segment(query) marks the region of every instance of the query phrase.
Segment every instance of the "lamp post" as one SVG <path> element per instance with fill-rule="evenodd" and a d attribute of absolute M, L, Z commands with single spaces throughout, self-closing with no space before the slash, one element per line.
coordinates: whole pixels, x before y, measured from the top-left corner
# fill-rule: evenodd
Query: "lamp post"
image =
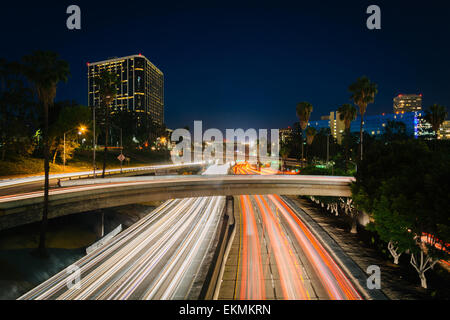
<path fill-rule="evenodd" d="M 328 166 L 329 158 L 329 139 L 330 135 L 328 133 L 327 138 L 327 158 L 326 162 L 327 160 L 327 164 Z"/>
<path fill-rule="evenodd" d="M 122 138 L 122 128 L 112 123 L 111 124 L 112 126 L 119 129 L 120 131 L 120 154 L 123 155 L 123 151 Z M 124 161 L 120 160 L 120 166 L 121 164 L 120 170 L 121 168 L 121 174 L 122 172 L 122 166 L 123 162 Z"/>
<path fill-rule="evenodd" d="M 92 107 L 93 113 L 93 177 L 95 180 L 96 176 L 96 140 L 95 129 L 96 125 L 95 114 L 95 106 Z"/>
<path fill-rule="evenodd" d="M 72 131 L 77 129 L 79 130 L 79 134 L 84 133 L 86 130 L 87 129 L 83 126 L 78 127 L 80 128 L 74 128 L 69 130 L 65 132 L 64 131 L 63 138 L 63 171 L 65 171 L 66 155 L 66 146 L 65 148 L 66 142 L 65 144 L 66 138 L 65 140 L 66 133 L 68 133 Z"/>

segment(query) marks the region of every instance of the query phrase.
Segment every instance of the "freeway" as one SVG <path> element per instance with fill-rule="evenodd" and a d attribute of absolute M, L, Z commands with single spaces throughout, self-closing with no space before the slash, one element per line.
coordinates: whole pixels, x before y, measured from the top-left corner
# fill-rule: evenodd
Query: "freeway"
<path fill-rule="evenodd" d="M 234 295 L 236 299 L 297 299 L 305 300 L 314 299 L 341 300 L 345 299 L 358 300 L 362 298 L 346 275 L 296 213 L 278 195 L 240 195 L 239 199 L 241 210 L 241 221 L 240 244 L 238 260 L 238 276 Z M 235 174 L 254 174 L 259 172 L 246 164 L 234 166 Z"/>
<path fill-rule="evenodd" d="M 49 193 L 49 208 L 50 218 L 76 213 L 130 204 L 152 201 L 159 201 L 171 199 L 210 196 L 253 194 L 313 195 L 324 196 L 351 196 L 350 183 L 355 179 L 351 177 L 282 175 L 275 174 L 257 175 L 229 175 L 216 173 L 212 175 L 146 176 L 97 179 L 82 179 L 61 183 L 62 187 L 51 189 Z M 43 207 L 43 191 L 22 192 L 0 196 L 0 230 L 23 224 L 37 221 Z"/>
<path fill-rule="evenodd" d="M 298 188 L 303 185 L 306 186 L 313 186 L 318 189 L 324 189 L 329 186 L 342 188 L 347 193 L 349 193 L 349 184 L 355 179 L 350 177 L 326 176 L 301 176 L 293 175 L 289 176 L 277 175 L 253 176 L 230 176 L 222 174 L 215 174 L 211 177 L 199 176 L 199 175 L 143 177 L 95 179 L 89 179 L 72 182 L 68 182 L 61 188 L 54 189 L 50 191 L 50 196 L 55 195 L 70 194 L 76 197 L 76 193 L 84 191 L 94 191 L 99 194 L 113 190 L 127 191 L 125 189 L 131 190 L 134 186 L 138 188 L 167 186 L 171 185 L 184 187 L 189 186 L 223 186 L 225 184 L 236 185 L 241 187 L 252 188 L 264 187 L 264 184 L 282 184 L 290 185 L 294 188 Z M 39 199 L 43 197 L 43 191 L 27 192 L 0 196 L 0 203 L 6 203 L 12 201 L 31 199 Z"/>
<path fill-rule="evenodd" d="M 24 299 L 75 299 L 79 300 L 90 299 L 110 300 L 141 299 L 185 299 L 195 297 L 195 284 L 204 279 L 205 273 L 204 268 L 208 266 L 204 262 L 206 255 L 212 248 L 212 243 L 218 227 L 225 203 L 225 197 L 201 197 L 169 200 L 129 228 L 114 237 L 112 241 L 97 249 L 19 298 Z M 80 278 L 79 287 L 71 285 L 74 275 L 67 270 L 78 270 Z M 227 169 L 214 167 L 205 172 L 205 174 L 222 172 Z"/>

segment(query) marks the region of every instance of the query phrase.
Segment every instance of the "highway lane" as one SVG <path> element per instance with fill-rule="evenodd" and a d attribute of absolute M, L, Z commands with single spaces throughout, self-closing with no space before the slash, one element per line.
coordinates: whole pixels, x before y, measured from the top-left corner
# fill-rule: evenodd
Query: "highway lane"
<path fill-rule="evenodd" d="M 79 288 L 71 286 L 73 274 L 63 270 L 18 299 L 65 299 L 88 300 L 163 299 L 187 299 L 194 284 L 200 278 L 206 254 L 212 249 L 212 242 L 216 233 L 225 204 L 225 197 L 201 197 L 197 198 L 177 199 L 169 200 L 129 228 L 120 233 L 111 241 L 87 255 L 68 268 L 75 266 L 80 275 Z M 213 168 L 205 173 L 223 172 L 225 168 Z"/>
<path fill-rule="evenodd" d="M 240 299 L 299 299 L 303 300 L 316 299 L 338 300 L 347 299 L 363 299 L 342 270 L 335 262 L 313 234 L 308 229 L 297 214 L 278 195 L 256 195 L 248 196 L 239 196 L 241 211 L 241 246 L 239 254 L 239 268 L 235 298 Z M 254 174 L 259 172 L 245 164 L 234 167 L 236 174 Z"/>
<path fill-rule="evenodd" d="M 169 200 L 131 227 L 122 232 L 110 242 L 82 258 L 73 265 L 80 269 L 80 288 L 73 287 L 69 289 L 67 284 L 71 281 L 66 269 L 62 271 L 18 299 L 115 299 L 119 300 L 128 299 L 183 299 L 188 295 L 204 257 L 210 245 L 224 205 L 224 197 L 194 198 Z"/>

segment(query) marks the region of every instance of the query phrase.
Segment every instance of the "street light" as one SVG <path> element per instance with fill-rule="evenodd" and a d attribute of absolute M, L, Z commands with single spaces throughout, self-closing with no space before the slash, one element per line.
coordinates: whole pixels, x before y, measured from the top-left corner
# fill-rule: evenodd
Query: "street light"
<path fill-rule="evenodd" d="M 82 125 L 78 128 L 74 128 L 69 130 L 65 132 L 64 131 L 63 138 L 63 150 L 64 148 L 63 155 L 63 171 L 65 171 L 66 155 L 65 141 L 65 137 L 66 133 L 68 133 L 72 131 L 77 129 L 79 130 L 78 134 L 80 135 L 86 131 L 86 127 Z"/>
<path fill-rule="evenodd" d="M 122 138 L 122 128 L 114 124 L 110 124 L 114 127 L 119 129 L 120 131 L 120 145 L 121 155 L 123 155 L 123 151 Z M 120 160 L 121 166 L 121 171 L 120 171 L 122 174 L 122 166 L 123 160 Z"/>

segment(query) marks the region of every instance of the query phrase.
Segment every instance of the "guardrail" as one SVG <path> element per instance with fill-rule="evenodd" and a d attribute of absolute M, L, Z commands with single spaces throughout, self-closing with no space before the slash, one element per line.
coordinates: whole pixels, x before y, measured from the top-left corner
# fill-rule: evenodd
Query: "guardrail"
<path fill-rule="evenodd" d="M 202 162 L 197 162 L 181 164 L 154 165 L 150 166 L 133 167 L 120 169 L 121 168 L 113 169 L 109 169 L 105 171 L 105 175 L 109 176 L 122 174 L 122 175 L 135 173 L 136 172 L 141 172 L 150 171 L 154 170 L 155 174 L 159 171 L 169 170 L 173 170 L 185 167 L 189 167 L 199 165 L 206 165 L 210 163 L 204 161 Z M 44 181 L 44 175 L 38 175 L 34 176 L 31 176 L 19 178 L 15 178 L 7 179 L 0 180 L 0 188 L 8 188 L 26 184 L 34 183 Z M 81 171 L 83 172 L 65 173 L 51 174 L 49 177 L 50 180 L 54 180 L 61 181 L 82 179 L 94 177 L 93 171 Z M 96 172 L 96 176 L 99 176 L 98 172 Z"/>
<path fill-rule="evenodd" d="M 191 163 L 175 165 L 165 165 L 142 167 L 138 167 L 118 169 L 111 169 L 105 172 L 105 176 L 120 175 L 132 173 L 137 172 L 143 173 L 144 172 L 152 171 L 156 174 L 158 170 L 173 170 L 201 165 L 206 165 L 208 162 L 199 162 L 195 163 Z M 66 177 L 58 178 L 58 186 L 61 186 L 61 181 L 67 181 L 83 179 L 87 179 L 101 176 L 101 171 L 95 174 L 91 173 L 83 173 L 78 175 L 74 175 Z"/>
<path fill-rule="evenodd" d="M 235 231 L 234 208 L 234 201 L 232 196 L 228 196 L 226 200 L 222 221 L 219 230 L 217 244 L 212 260 L 213 262 L 210 267 L 203 287 L 202 288 L 198 300 L 216 300 L 219 292 L 227 258 L 234 236 Z"/>

